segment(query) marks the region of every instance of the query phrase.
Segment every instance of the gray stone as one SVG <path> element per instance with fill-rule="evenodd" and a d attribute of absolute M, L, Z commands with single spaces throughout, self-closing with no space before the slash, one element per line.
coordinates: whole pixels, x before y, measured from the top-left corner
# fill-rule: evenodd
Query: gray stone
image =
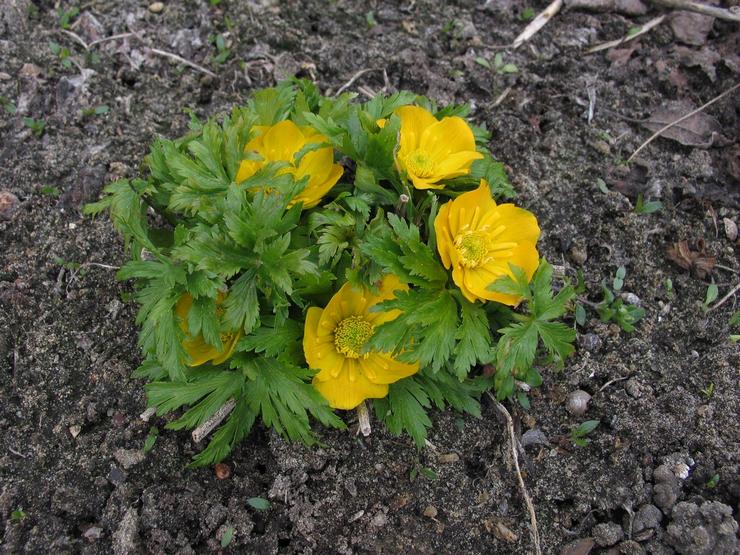
<path fill-rule="evenodd" d="M 114 457 L 118 463 L 122 465 L 124 469 L 128 469 L 143 461 L 146 455 L 142 450 L 136 450 L 119 449 L 114 452 Z"/>
<path fill-rule="evenodd" d="M 116 555 L 128 555 L 137 552 L 138 548 L 139 520 L 138 514 L 135 508 L 132 507 L 127 510 L 120 523 L 116 531 L 113 535 L 113 553 Z"/>
<path fill-rule="evenodd" d="M 609 547 L 619 542 L 625 536 L 621 526 L 613 522 L 608 522 L 606 523 L 600 523 L 593 527 L 592 534 L 597 544 L 602 547 Z"/>
<path fill-rule="evenodd" d="M 654 505 L 650 504 L 646 504 L 639 508 L 633 521 L 632 533 L 638 533 L 644 530 L 658 528 L 663 517 L 663 515 L 660 509 Z"/>

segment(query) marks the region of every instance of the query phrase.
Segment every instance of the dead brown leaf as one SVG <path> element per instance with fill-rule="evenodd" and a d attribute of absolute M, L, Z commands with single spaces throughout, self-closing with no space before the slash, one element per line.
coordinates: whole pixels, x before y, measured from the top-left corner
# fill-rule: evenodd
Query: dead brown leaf
<path fill-rule="evenodd" d="M 713 83 L 716 79 L 716 70 L 715 66 L 723 57 L 714 50 L 708 47 L 704 47 L 698 50 L 682 46 L 675 46 L 674 52 L 681 64 L 687 67 L 700 67 Z"/>
<path fill-rule="evenodd" d="M 686 11 L 677 11 L 672 14 L 670 21 L 670 25 L 677 40 L 686 44 L 697 46 L 705 44 L 707 37 L 713 26 L 714 22 L 714 17 Z"/>
<path fill-rule="evenodd" d="M 519 538 L 517 534 L 510 529 L 506 524 L 500 520 L 493 518 L 484 521 L 484 525 L 487 531 L 493 534 L 496 538 L 509 543 L 513 543 L 517 542 Z"/>
<path fill-rule="evenodd" d="M 716 257 L 707 255 L 705 244 L 703 239 L 696 240 L 696 250 L 691 250 L 688 241 L 684 240 L 677 242 L 667 248 L 667 258 L 682 268 L 692 271 L 699 279 L 705 279 L 712 271 L 716 262 Z"/>
<path fill-rule="evenodd" d="M 617 49 L 617 48 L 609 50 L 606 55 L 606 57 L 611 63 L 611 68 L 617 68 L 626 65 L 635 51 L 636 47 L 632 46 L 634 47 L 629 48 Z"/>
<path fill-rule="evenodd" d="M 560 551 L 560 555 L 589 555 L 595 546 L 595 540 L 592 538 L 584 538 L 582 539 L 576 540 L 564 546 Z"/>
<path fill-rule="evenodd" d="M 664 131 L 661 136 L 678 142 L 683 145 L 704 148 L 710 148 L 720 136 L 722 129 L 720 124 L 714 117 L 703 112 L 699 112 Z M 669 106 L 656 109 L 648 119 L 641 122 L 641 125 L 654 132 L 679 119 L 694 110 L 696 107 L 684 101 L 672 102 Z"/>

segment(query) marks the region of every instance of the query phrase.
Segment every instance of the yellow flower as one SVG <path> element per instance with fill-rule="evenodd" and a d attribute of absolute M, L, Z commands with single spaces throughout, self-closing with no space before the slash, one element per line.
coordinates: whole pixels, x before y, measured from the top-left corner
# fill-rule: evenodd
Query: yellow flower
<path fill-rule="evenodd" d="M 439 121 L 428 111 L 418 106 L 402 106 L 395 111 L 401 121 L 399 149 L 396 158 L 399 171 L 405 171 L 416 189 L 438 189 L 444 187 L 443 181 L 468 174 L 473 160 L 482 159 L 483 155 L 475 150 L 475 140 L 472 131 L 464 119 L 457 117 L 446 117 Z"/>
<path fill-rule="evenodd" d="M 491 195 L 487 182 L 482 180 L 478 189 L 463 194 L 442 206 L 435 220 L 435 228 L 439 253 L 446 268 L 452 267 L 452 279 L 469 301 L 490 300 L 513 306 L 517 305 L 521 299 L 515 296 L 490 291 L 486 288 L 503 275 L 513 276 L 509 264 L 521 267 L 530 280 L 539 264 L 536 245 L 540 232 L 536 218 L 533 214 L 512 204 L 497 205 Z"/>
<path fill-rule="evenodd" d="M 418 372 L 419 364 L 408 364 L 395 360 L 390 354 L 371 351 L 362 355 L 362 349 L 378 325 L 395 319 L 400 311 L 371 312 L 370 308 L 379 302 L 393 298 L 395 290 L 408 288 L 395 277 L 389 275 L 382 280 L 378 296 L 367 289 L 355 289 L 348 282 L 335 294 L 324 309 L 313 307 L 307 311 L 303 343 L 305 357 L 309 367 L 320 370 L 313 379 L 313 384 L 328 401 L 332 408 L 352 409 L 368 398 L 384 398 L 388 393 L 388 385 Z"/>
<path fill-rule="evenodd" d="M 188 325 L 188 316 L 193 300 L 191 295 L 186 293 L 179 298 L 175 312 L 180 319 L 180 326 L 186 337 L 181 344 L 190 357 L 189 366 L 198 366 L 210 361 L 215 365 L 221 364 L 231 356 L 242 333 L 241 330 L 234 332 L 222 332 L 220 336 L 223 348 L 220 350 L 208 344 L 200 333 L 197 337 L 190 336 Z M 220 315 L 223 310 L 220 306 L 225 296 L 220 292 L 217 298 L 217 311 Z"/>
<path fill-rule="evenodd" d="M 324 143 L 328 139 L 309 127 L 299 127 L 291 121 L 286 120 L 272 126 L 258 126 L 254 128 L 259 134 L 245 146 L 245 152 L 257 154 L 261 159 L 242 161 L 236 177 L 236 182 L 241 183 L 253 175 L 267 163 L 281 161 L 288 162 L 289 166 L 280 171 L 281 174 L 291 173 L 297 181 L 307 176 L 310 178 L 304 189 L 290 201 L 289 206 L 303 201 L 303 210 L 316 206 L 324 195 L 336 184 L 343 172 L 342 166 L 334 163 L 334 152 L 332 147 L 325 147 L 312 150 L 303 155 L 296 166 L 295 155 L 307 145 Z"/>

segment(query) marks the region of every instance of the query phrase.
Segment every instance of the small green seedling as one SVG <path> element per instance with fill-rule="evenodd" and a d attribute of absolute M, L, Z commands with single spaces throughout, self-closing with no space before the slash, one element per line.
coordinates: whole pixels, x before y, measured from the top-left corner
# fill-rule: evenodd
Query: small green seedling
<path fill-rule="evenodd" d="M 504 63 L 502 53 L 497 53 L 494 58 L 493 65 L 488 59 L 481 57 L 476 57 L 475 62 L 482 66 L 499 74 L 510 74 L 519 72 L 517 65 L 510 63 Z"/>
<path fill-rule="evenodd" d="M 67 47 L 63 47 L 56 42 L 50 41 L 48 45 L 53 54 L 57 56 L 61 62 L 64 67 L 68 69 L 72 67 L 71 52 Z"/>
<path fill-rule="evenodd" d="M 572 429 L 570 435 L 571 440 L 577 447 L 584 447 L 591 441 L 586 437 L 600 424 L 600 420 L 589 420 L 582 423 L 578 426 Z"/>
<path fill-rule="evenodd" d="M 61 9 L 59 11 L 59 24 L 62 29 L 69 29 L 72 21 L 79 15 L 80 11 L 78 7 L 73 7 L 67 10 Z"/>
<path fill-rule="evenodd" d="M 213 59 L 213 61 L 219 64 L 225 63 L 228 59 L 231 53 L 230 49 L 227 48 L 225 44 L 225 40 L 222 34 L 215 35 L 211 35 L 209 39 L 216 47 L 218 53 Z"/>
<path fill-rule="evenodd" d="M 24 117 L 23 120 L 24 125 L 30 129 L 36 137 L 40 137 L 44 134 L 46 124 L 45 120 L 41 119 L 35 119 L 32 117 Z"/>
<path fill-rule="evenodd" d="M 596 184 L 598 188 L 602 193 L 607 194 L 609 193 L 609 190 L 607 186 L 605 181 L 601 178 L 597 178 L 596 180 Z"/>
<path fill-rule="evenodd" d="M 98 115 L 104 115 L 109 113 L 110 108 L 106 105 L 100 105 L 93 107 L 88 107 L 81 109 L 81 113 L 82 117 L 87 118 Z"/>
<path fill-rule="evenodd" d="M 526 7 L 521 13 L 519 17 L 521 21 L 525 22 L 529 22 L 530 21 L 534 18 L 536 14 L 534 9 L 530 7 Z"/>
<path fill-rule="evenodd" d="M 645 202 L 642 193 L 639 193 L 637 197 L 636 203 L 634 209 L 635 213 L 642 214 L 650 214 L 661 210 L 663 206 L 662 202 L 658 201 L 649 201 Z"/>
<path fill-rule="evenodd" d="M 149 431 L 144 443 L 143 450 L 146 453 L 152 450 L 156 442 L 159 432 L 157 427 L 152 426 Z"/>
<path fill-rule="evenodd" d="M 709 305 L 715 301 L 718 297 L 719 292 L 718 287 L 715 283 L 713 279 L 711 283 L 708 287 L 705 295 L 705 299 L 703 304 L 703 308 L 705 312 L 709 310 Z"/>
<path fill-rule="evenodd" d="M 635 306 L 625 303 L 621 297 L 617 297 L 606 285 L 602 285 L 603 294 L 604 296 L 602 300 L 595 308 L 604 324 L 614 320 L 622 329 L 628 333 L 634 331 L 634 325 L 645 316 L 645 311 L 641 307 Z M 612 284 L 614 291 L 618 292 L 622 289 L 626 275 L 626 270 L 624 266 L 620 266 L 616 272 Z"/>
<path fill-rule="evenodd" d="M 254 509 L 262 511 L 269 510 L 272 506 L 270 502 L 266 499 L 259 497 L 252 497 L 247 500 L 247 504 L 254 508 Z"/>
<path fill-rule="evenodd" d="M 10 520 L 14 522 L 22 521 L 25 517 L 26 519 L 27 514 L 22 508 L 18 508 L 18 509 L 12 511 L 10 515 Z"/>
<path fill-rule="evenodd" d="M 720 475 L 716 473 L 706 482 L 706 486 L 708 489 L 712 489 L 716 488 L 719 483 L 720 479 Z"/>
<path fill-rule="evenodd" d="M 410 472 L 409 477 L 410 481 L 412 482 L 416 480 L 418 476 L 421 476 L 428 480 L 433 481 L 438 480 L 438 475 L 430 468 L 421 466 L 419 463 L 415 463 Z"/>
<path fill-rule="evenodd" d="M 40 193 L 45 196 L 50 196 L 48 197 L 56 198 L 60 196 L 61 192 L 59 188 L 55 186 L 47 186 L 49 185 L 40 187 Z"/>
<path fill-rule="evenodd" d="M 0 105 L 6 113 L 11 114 L 15 114 L 16 110 L 16 106 L 11 100 L 4 96 L 0 96 Z"/>
<path fill-rule="evenodd" d="M 664 285 L 665 286 L 666 296 L 670 298 L 674 297 L 674 292 L 673 283 L 671 279 L 670 278 L 666 278 Z"/>
<path fill-rule="evenodd" d="M 375 15 L 373 11 L 369 11 L 365 14 L 365 18 L 367 26 L 370 29 L 376 26 L 377 22 L 375 18 Z"/>
<path fill-rule="evenodd" d="M 710 384 L 705 388 L 701 390 L 704 395 L 708 398 L 711 398 L 713 395 L 715 390 L 715 386 L 714 382 L 710 382 Z"/>

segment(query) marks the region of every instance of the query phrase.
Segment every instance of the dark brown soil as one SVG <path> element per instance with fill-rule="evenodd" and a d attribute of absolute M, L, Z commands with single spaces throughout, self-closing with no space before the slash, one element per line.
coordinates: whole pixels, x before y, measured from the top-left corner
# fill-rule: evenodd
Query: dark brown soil
<path fill-rule="evenodd" d="M 590 307 L 577 352 L 561 372 L 544 371 L 545 385 L 533 394 L 530 412 L 510 405 L 520 436 L 529 430 L 520 458 L 535 505 L 544 553 L 588 553 L 589 537 L 595 553 L 733 553 L 736 549 L 738 479 L 738 347 L 729 341 L 735 298 L 709 313 L 701 306 L 711 278 L 724 296 L 738 281 L 737 241 L 726 236 L 724 219 L 738 223 L 737 94 L 707 109 L 722 127 L 711 148 L 694 148 L 658 138 L 628 167 L 623 162 L 651 132 L 633 122 L 678 99 L 698 107 L 737 82 L 737 27 L 717 20 L 701 45 L 682 45 L 667 22 L 619 51 L 583 56 L 585 46 L 620 37 L 658 12 L 638 17 L 573 10 L 560 13 L 527 44 L 515 51 L 494 49 L 513 40 L 526 24 L 519 19 L 525 5 L 511 1 L 404 2 L 235 0 L 166 2 L 160 14 L 151 12 L 146 1 L 86 1 L 70 30 L 87 43 L 121 33 L 142 33 L 85 48 L 62 30 L 54 1 L 4 0 L 0 14 L 0 168 L 0 189 L 8 200 L 0 213 L 0 548 L 7 553 L 185 553 L 217 551 L 228 528 L 235 532 L 226 552 L 252 553 L 532 553 L 529 519 L 512 466 L 505 427 L 487 399 L 481 420 L 437 413 L 429 448 L 419 453 L 408 438 L 393 438 L 376 424 L 369 439 L 332 431 L 320 432 L 325 448 L 312 449 L 290 444 L 259 428 L 227 460 L 233 476 L 217 481 L 213 469 L 188 470 L 184 467 L 198 448 L 185 433 L 161 431 L 153 450 L 140 456 L 150 426 L 164 427 L 164 419 L 140 420 L 146 405 L 141 381 L 129 378 L 139 359 L 129 284 L 116 283 L 113 270 L 90 263 L 118 266 L 125 261 L 123 246 L 106 219 L 83 219 L 79 211 L 113 177 L 136 175 L 149 143 L 158 135 L 174 137 L 186 132 L 190 109 L 200 117 L 221 115 L 255 90 L 294 73 L 315 79 L 322 91 L 335 91 L 361 69 L 374 68 L 356 80 L 349 90 L 411 89 L 442 102 L 472 102 L 474 119 L 493 130 L 492 151 L 509 166 L 521 203 L 537 214 L 545 234 L 540 249 L 551 262 L 584 272 L 590 301 L 600 301 L 600 284 L 623 265 L 628 270 L 624 290 L 639 299 L 647 314 L 633 334 L 601 322 Z M 665 249 L 680 240 L 701 241 L 718 262 L 711 277 L 700 279 L 668 260 Z M 585 448 L 572 445 L 568 432 L 583 420 L 601 420 Z M 578 388 L 594 396 L 585 415 L 573 416 L 566 409 L 566 397 Z M 150 51 L 149 47 L 175 53 L 217 73 L 216 79 Z M 503 75 L 476 62 L 480 56 L 493 62 L 496 51 L 519 72 Z M 665 206 L 653 214 L 636 214 L 634 207 L 639 192 Z M 231 53 L 223 65 L 209 36 L 222 34 Z M 262 512 L 246 503 L 250 497 L 268 498 L 273 508 Z M 67 63 L 49 48 L 50 40 L 71 51 Z M 34 134 L 23 119 L 45 120 L 43 134 Z"/>

